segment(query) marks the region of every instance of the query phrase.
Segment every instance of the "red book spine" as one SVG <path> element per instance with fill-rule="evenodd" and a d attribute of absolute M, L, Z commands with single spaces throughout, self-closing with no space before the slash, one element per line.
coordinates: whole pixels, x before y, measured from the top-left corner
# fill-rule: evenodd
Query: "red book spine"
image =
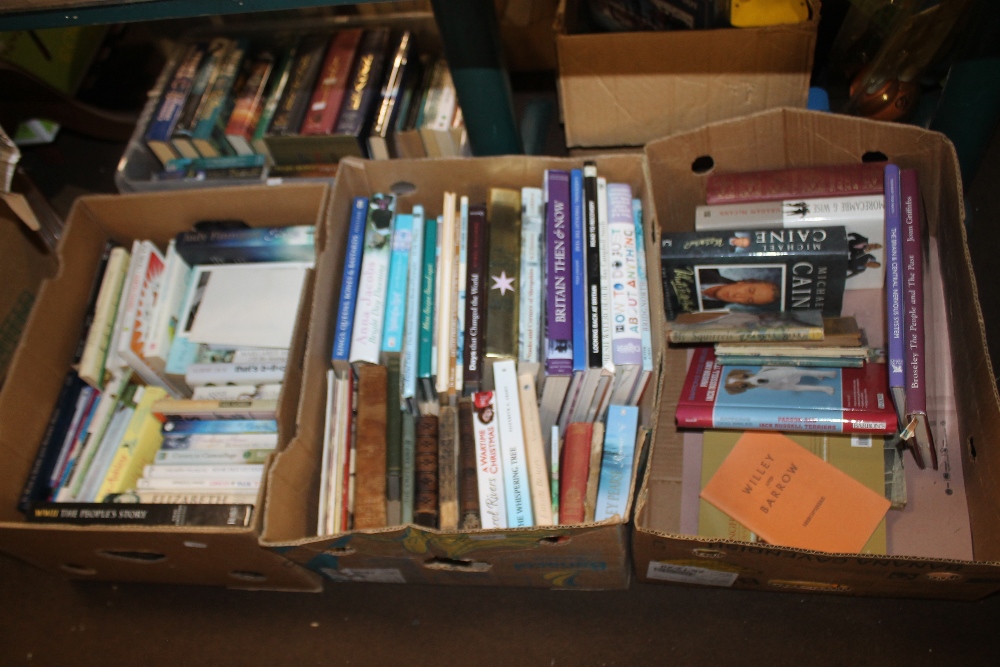
<path fill-rule="evenodd" d="M 722 174 L 710 174 L 707 179 L 706 190 L 706 204 L 716 204 L 776 201 L 794 198 L 811 198 L 855 195 L 882 194 L 884 189 L 884 163 L 864 163 L 847 165 Z"/>
<path fill-rule="evenodd" d="M 561 456 L 559 491 L 559 524 L 564 525 L 585 522 L 585 502 L 587 482 L 588 478 L 593 427 L 591 423 L 576 423 L 568 424 Z"/>
<path fill-rule="evenodd" d="M 240 137 L 249 140 L 253 135 L 262 110 L 267 82 L 274 64 L 274 58 L 269 54 L 264 54 L 254 63 L 250 75 L 238 96 L 226 127 L 225 134 L 229 136 Z"/>
<path fill-rule="evenodd" d="M 679 428 L 713 428 L 714 397 L 719 389 L 722 367 L 716 361 L 713 347 L 697 347 L 694 352 L 676 410 L 676 422 Z"/>
<path fill-rule="evenodd" d="M 361 38 L 362 29 L 353 29 L 338 32 L 331 41 L 322 69 L 311 99 L 309 109 L 300 130 L 301 135 L 331 134 L 336 123 L 338 114 L 346 89 L 346 80 L 351 70 L 353 59 Z"/>
<path fill-rule="evenodd" d="M 387 372 L 385 366 L 365 365 L 358 369 L 358 396 L 356 445 L 356 469 L 354 523 L 354 529 L 381 528 L 387 526 L 386 485 L 386 464 Z"/>
<path fill-rule="evenodd" d="M 842 373 L 843 428 L 843 433 L 878 434 L 885 434 L 896 432 L 897 420 L 888 391 L 888 373 L 886 364 L 867 362 L 863 368 L 843 368 Z"/>

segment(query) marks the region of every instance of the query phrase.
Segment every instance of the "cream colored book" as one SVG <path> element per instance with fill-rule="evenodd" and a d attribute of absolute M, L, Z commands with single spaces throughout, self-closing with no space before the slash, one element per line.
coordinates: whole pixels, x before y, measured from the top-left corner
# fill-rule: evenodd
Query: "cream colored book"
<path fill-rule="evenodd" d="M 439 298 L 436 306 L 437 331 L 436 335 L 437 339 L 436 390 L 442 403 L 447 402 L 448 393 L 453 392 L 454 359 L 455 353 L 452 347 L 452 304 L 455 263 L 454 249 L 456 241 L 456 215 L 457 195 L 452 192 L 445 192 L 444 197 L 441 231 L 441 250 L 438 266 L 440 278 Z"/>
<path fill-rule="evenodd" d="M 117 316 L 119 300 L 129 266 L 130 253 L 121 246 L 112 250 L 109 256 L 95 308 L 94 320 L 89 331 L 79 366 L 79 375 L 82 380 L 97 389 L 101 389 L 104 384 L 104 368 L 110 340 Z"/>
<path fill-rule="evenodd" d="M 518 388 L 521 411 L 521 417 L 534 519 L 534 525 L 539 526 L 553 525 L 550 481 L 546 465 L 545 446 L 537 402 L 534 374 L 531 370 L 518 375 Z"/>

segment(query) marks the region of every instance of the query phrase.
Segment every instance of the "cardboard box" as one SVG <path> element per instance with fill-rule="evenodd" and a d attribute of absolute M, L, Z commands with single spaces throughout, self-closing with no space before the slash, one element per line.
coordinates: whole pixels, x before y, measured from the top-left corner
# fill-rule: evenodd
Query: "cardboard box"
<path fill-rule="evenodd" d="M 567 147 L 637 146 L 674 133 L 695 129 L 706 123 L 734 118 L 776 107 L 806 107 L 820 8 L 819 0 L 812 0 L 813 16 L 809 22 L 758 28 L 580 34 L 578 0 L 562 0 L 555 24 L 558 65 L 558 91 Z"/>
<path fill-rule="evenodd" d="M 1000 411 L 965 234 L 961 178 L 954 150 L 945 136 L 914 127 L 794 110 L 773 110 L 652 142 L 645 148 L 659 231 L 693 230 L 695 205 L 705 202 L 706 172 L 696 173 L 692 167 L 711 163 L 719 173 L 854 162 L 883 156 L 903 167 L 918 169 L 930 238 L 925 284 L 928 408 L 938 445 L 948 447 L 941 471 L 919 471 L 908 453 L 904 461 L 909 495 L 906 510 L 889 512 L 889 556 L 828 554 L 770 545 L 699 538 L 681 530 L 692 495 L 684 493 L 684 453 L 698 432 L 683 433 L 675 428 L 674 412 L 685 375 L 686 351 L 677 347 L 664 351 L 660 411 L 650 458 L 636 506 L 632 556 L 640 581 L 679 581 L 745 589 L 815 591 L 855 595 L 977 599 L 1000 589 L 1000 532 L 995 521 L 1000 497 L 996 483 L 1000 452 L 994 437 L 1000 427 Z M 875 308 L 859 314 L 870 338 L 883 338 L 884 310 Z M 659 260 L 656 242 L 649 244 L 650 275 L 655 275 Z"/>
<path fill-rule="evenodd" d="M 15 507 L 77 346 L 89 294 L 108 238 L 129 246 L 135 238 L 150 239 L 161 246 L 199 220 L 241 219 L 251 226 L 318 225 L 325 217 L 329 191 L 327 185 L 307 184 L 293 186 L 241 188 L 126 196 L 94 196 L 80 198 L 75 204 L 58 247 L 58 270 L 54 278 L 42 284 L 0 397 L 0 550 L 40 567 L 82 579 L 222 585 L 237 588 L 318 591 L 318 577 L 257 546 L 264 511 L 258 510 L 251 528 L 75 526 L 28 523 Z M 290 363 L 279 405 L 279 446 L 292 438 L 301 376 L 297 363 Z M 300 359 L 303 353 L 313 274 L 309 274 L 289 359 Z M 323 225 L 317 235 L 318 251 L 324 247 Z"/>
<path fill-rule="evenodd" d="M 520 187 L 541 184 L 545 168 L 571 169 L 583 165 L 580 160 L 522 157 L 373 162 L 347 158 L 341 163 L 333 194 L 326 238 L 330 241 L 317 263 L 313 311 L 303 369 L 302 396 L 295 439 L 278 456 L 270 472 L 262 544 L 337 581 L 351 580 L 418 583 L 519 586 L 590 589 L 624 588 L 629 584 L 628 531 L 624 520 L 581 525 L 447 533 L 411 525 L 316 537 L 316 524 L 325 410 L 325 377 L 330 361 L 352 198 L 380 192 L 398 192 L 397 211 L 409 211 L 414 204 L 423 204 L 427 218 L 441 214 L 443 192 L 447 190 L 469 196 L 472 202 L 486 202 L 488 187 Z M 610 181 L 628 182 L 651 211 L 641 156 L 609 156 L 596 159 L 599 172 Z M 655 415 L 655 390 L 647 390 L 640 410 L 640 424 L 651 429 Z M 654 321 L 654 363 L 658 369 L 662 328 Z M 663 300 L 657 280 L 650 281 L 651 304 Z M 631 513 L 631 496 L 625 514 Z"/>

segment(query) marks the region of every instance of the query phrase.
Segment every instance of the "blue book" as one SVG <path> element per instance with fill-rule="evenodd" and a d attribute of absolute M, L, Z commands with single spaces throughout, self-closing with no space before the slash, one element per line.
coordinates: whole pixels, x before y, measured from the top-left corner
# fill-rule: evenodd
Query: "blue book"
<path fill-rule="evenodd" d="M 396 214 L 392 237 L 388 281 L 381 350 L 383 355 L 389 353 L 398 353 L 402 352 L 407 304 L 407 280 L 412 239 L 413 216 L 409 214 Z"/>
<path fill-rule="evenodd" d="M 418 205 L 413 207 L 411 238 L 407 284 L 406 305 L 403 348 L 401 392 L 401 405 L 415 415 L 418 414 L 416 388 L 417 370 L 420 352 L 419 345 L 421 282 L 424 246 L 424 211 L 422 206 Z"/>
<path fill-rule="evenodd" d="M 147 144 L 164 166 L 170 161 L 180 157 L 171 142 L 174 130 L 181 115 L 197 74 L 198 68 L 207 49 L 207 43 L 197 43 L 189 46 L 186 50 L 183 57 L 168 86 L 164 91 L 159 101 L 156 111 L 147 126 L 144 138 Z"/>
<path fill-rule="evenodd" d="M 436 394 L 432 378 L 433 366 L 433 339 L 435 311 L 438 222 L 434 218 L 425 220 L 424 231 L 424 247 L 421 276 L 420 317 L 418 337 L 418 347 L 419 351 L 417 373 L 422 393 L 420 397 L 421 402 L 432 402 Z"/>
<path fill-rule="evenodd" d="M 162 430 L 164 434 L 223 434 L 246 433 L 277 433 L 277 422 L 273 420 L 228 420 L 224 419 L 212 420 L 204 420 L 168 419 L 163 425 Z"/>
<path fill-rule="evenodd" d="M 312 224 L 295 226 L 182 232 L 175 238 L 176 250 L 188 265 L 254 262 L 311 262 L 315 260 L 315 228 Z"/>
<path fill-rule="evenodd" d="M 905 403 L 904 357 L 905 353 L 904 336 L 904 295 L 902 256 L 903 237 L 901 210 L 902 200 L 900 188 L 900 171 L 897 165 L 889 164 L 885 168 L 884 182 L 885 198 L 885 227 L 887 264 L 886 269 L 886 299 L 888 331 L 887 342 L 887 357 L 889 369 L 889 385 L 900 424 L 905 423 L 906 408 Z"/>
<path fill-rule="evenodd" d="M 584 238 L 583 193 L 583 175 L 581 169 L 575 169 L 570 172 L 571 251 L 571 292 L 573 335 L 573 372 L 588 370 L 587 342 L 586 272 Z"/>
<path fill-rule="evenodd" d="M 353 203 L 341 289 L 341 293 L 338 308 L 332 355 L 332 362 L 334 370 L 340 373 L 350 369 L 349 357 L 362 253 L 362 248 L 368 209 L 368 200 L 364 197 L 356 197 Z"/>
<path fill-rule="evenodd" d="M 455 377 L 456 392 L 461 395 L 463 390 L 464 382 L 464 352 L 465 330 L 468 241 L 469 204 L 468 197 L 464 196 L 460 198 L 460 207 L 459 234 L 460 246 L 458 266 L 457 335 L 457 347 Z"/>
<path fill-rule="evenodd" d="M 629 406 L 611 405 L 608 410 L 603 451 L 594 520 L 599 522 L 617 515 L 624 521 L 631 488 L 631 476 L 635 451 L 639 411 L 637 407 Z"/>
<path fill-rule="evenodd" d="M 628 402 L 629 405 L 637 405 L 650 379 L 653 368 L 653 362 L 651 332 L 651 313 L 649 305 L 649 297 L 644 230 L 642 219 L 642 204 L 640 199 L 633 199 L 633 216 L 635 227 L 639 285 L 639 302 L 642 355 L 642 371 L 638 379 Z"/>

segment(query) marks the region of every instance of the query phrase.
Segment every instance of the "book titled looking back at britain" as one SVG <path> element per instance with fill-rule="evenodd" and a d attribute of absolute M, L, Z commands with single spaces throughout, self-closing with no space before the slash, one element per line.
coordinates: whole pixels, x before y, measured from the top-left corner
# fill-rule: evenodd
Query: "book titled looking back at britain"
<path fill-rule="evenodd" d="M 826 317 L 840 316 L 847 271 L 847 236 L 843 226 L 790 229 L 761 229 L 697 232 L 665 233 L 661 241 L 661 264 L 666 318 L 673 322 L 681 313 L 738 311 L 753 312 L 779 312 L 820 309 Z"/>

